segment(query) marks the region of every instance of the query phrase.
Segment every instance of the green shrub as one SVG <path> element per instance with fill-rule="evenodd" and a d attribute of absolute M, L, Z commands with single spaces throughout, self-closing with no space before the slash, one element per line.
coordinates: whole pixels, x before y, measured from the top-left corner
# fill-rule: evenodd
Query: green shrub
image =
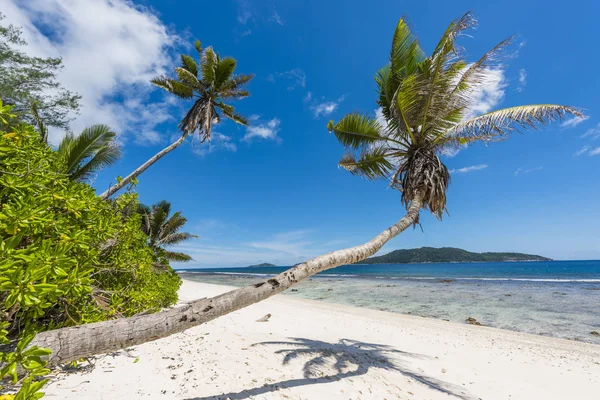
<path fill-rule="evenodd" d="M 16 343 L 31 339 L 36 332 L 68 326 L 155 311 L 175 304 L 181 280 L 168 265 L 157 268 L 153 263 L 153 251 L 148 245 L 148 238 L 140 229 L 140 216 L 130 211 L 137 208 L 137 195 L 133 193 L 124 194 L 112 202 L 100 199 L 89 185 L 70 181 L 65 171 L 65 165 L 58 154 L 42 142 L 32 126 L 24 123 L 9 127 L 10 109 L 0 104 L 0 122 L 5 130 L 0 135 L 0 326 L 0 342 L 11 342 L 16 349 Z M 0 373 L 0 377 L 13 376 L 11 370 L 6 370 L 8 363 L 31 366 L 32 375 L 23 382 L 22 388 L 36 393 L 39 388 L 33 377 L 44 365 L 38 365 L 32 357 L 39 357 L 40 349 L 28 349 L 33 351 L 20 358 L 18 349 L 11 353 L 0 353 L 0 360 L 5 366 Z"/>

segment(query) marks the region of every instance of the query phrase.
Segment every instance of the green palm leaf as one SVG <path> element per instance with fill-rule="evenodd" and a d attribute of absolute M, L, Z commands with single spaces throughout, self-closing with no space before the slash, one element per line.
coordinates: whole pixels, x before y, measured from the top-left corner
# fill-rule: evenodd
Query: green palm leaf
<path fill-rule="evenodd" d="M 185 70 L 191 73 L 194 77 L 198 77 L 198 66 L 194 59 L 188 55 L 182 54 L 181 56 L 182 66 Z"/>
<path fill-rule="evenodd" d="M 357 160 L 352 154 L 348 153 L 342 157 L 338 165 L 354 175 L 360 176 L 371 180 L 389 177 L 394 166 L 388 159 L 386 147 L 377 147 L 364 152 Z"/>
<path fill-rule="evenodd" d="M 115 145 L 116 134 L 107 125 L 93 125 L 83 130 L 79 136 L 68 133 L 59 145 L 57 152 L 62 156 L 66 163 L 67 173 L 74 179 L 80 180 L 87 178 L 92 173 L 100 169 L 114 164 L 121 156 L 120 149 Z"/>
<path fill-rule="evenodd" d="M 330 131 L 332 131 L 340 143 L 345 146 L 356 149 L 364 148 L 364 147 L 387 139 L 383 133 L 383 129 L 376 119 L 356 113 L 345 115 L 337 124 L 330 123 Z"/>

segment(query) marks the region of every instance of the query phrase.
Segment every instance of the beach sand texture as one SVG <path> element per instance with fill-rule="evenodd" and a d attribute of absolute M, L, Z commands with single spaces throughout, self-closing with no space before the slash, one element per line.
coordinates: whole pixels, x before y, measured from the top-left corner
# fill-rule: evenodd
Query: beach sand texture
<path fill-rule="evenodd" d="M 579 342 L 425 318 L 332 304 L 277 295 L 270 299 L 176 335 L 98 358 L 93 369 L 83 372 L 58 374 L 45 390 L 47 399 L 249 399 L 545 399 L 598 399 L 600 395 L 600 346 Z M 181 303 L 229 291 L 230 287 L 185 281 L 180 290 Z M 268 314 L 272 316 L 265 322 L 256 322 Z"/>

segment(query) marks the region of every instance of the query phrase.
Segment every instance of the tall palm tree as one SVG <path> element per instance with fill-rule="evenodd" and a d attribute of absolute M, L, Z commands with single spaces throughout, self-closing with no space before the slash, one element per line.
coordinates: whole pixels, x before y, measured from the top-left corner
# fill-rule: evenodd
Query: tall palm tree
<path fill-rule="evenodd" d="M 390 63 L 379 72 L 376 79 L 380 92 L 379 101 L 385 121 L 379 124 L 375 118 L 351 113 L 336 124 L 330 122 L 329 128 L 352 153 L 344 157 L 340 164 L 354 173 L 369 178 L 388 177 L 395 188 L 400 189 L 407 212 L 402 219 L 364 244 L 318 256 L 261 282 L 210 298 L 199 299 L 181 307 L 154 314 L 104 322 L 40 333 L 32 343 L 39 346 L 53 349 L 49 363 L 64 362 L 102 352 L 107 352 L 168 336 L 227 314 L 268 298 L 319 272 L 342 265 L 356 263 L 376 253 L 387 242 L 418 221 L 421 209 L 427 208 L 440 218 L 445 209 L 446 189 L 451 175 L 437 155 L 451 146 L 461 146 L 476 141 L 490 141 L 504 138 L 507 134 L 520 128 L 537 127 L 567 114 L 581 115 L 576 109 L 555 105 L 537 105 L 508 108 L 465 119 L 474 100 L 474 92 L 484 84 L 493 58 L 509 41 L 504 41 L 475 63 L 469 64 L 461 60 L 455 41 L 460 34 L 473 25 L 472 17 L 468 14 L 451 23 L 431 56 L 426 57 L 402 18 L 398 24 L 392 42 Z"/>
<path fill-rule="evenodd" d="M 234 107 L 224 102 L 226 100 L 238 100 L 249 96 L 249 92 L 243 88 L 254 77 L 250 75 L 234 75 L 237 61 L 231 57 L 221 58 L 210 46 L 203 51 L 200 41 L 196 41 L 195 46 L 200 59 L 200 65 L 189 55 L 181 54 L 181 67 L 174 68 L 177 78 L 158 77 L 150 81 L 155 85 L 182 99 L 195 101 L 180 123 L 179 128 L 182 133 L 179 139 L 159 152 L 118 183 L 100 195 L 106 199 L 128 183 L 165 155 L 183 143 L 188 135 L 196 133 L 201 142 L 210 141 L 211 130 L 213 124 L 220 122 L 221 114 L 237 123 L 244 125 L 248 124 L 247 119 L 236 113 Z"/>
<path fill-rule="evenodd" d="M 138 212 L 142 217 L 142 224 L 141 229 L 149 238 L 149 246 L 153 249 L 156 259 L 159 264 L 164 264 L 164 261 L 186 262 L 192 260 L 192 257 L 182 252 L 169 251 L 168 247 L 198 236 L 180 231 L 188 220 L 178 212 L 170 215 L 171 208 L 171 204 L 164 200 L 159 202 L 151 207 L 141 204 L 139 206 Z"/>
<path fill-rule="evenodd" d="M 107 125 L 93 125 L 84 129 L 80 134 L 76 136 L 71 133 L 67 133 L 58 146 L 57 152 L 64 158 L 67 166 L 67 172 L 72 180 L 82 181 L 89 178 L 96 172 L 113 164 L 121 158 L 122 154 L 120 148 L 116 143 L 116 134 Z"/>
<path fill-rule="evenodd" d="M 498 55 L 510 43 L 511 37 L 501 42 L 476 62 L 469 64 L 462 58 L 461 50 L 455 40 L 476 23 L 469 12 L 450 24 L 431 55 L 427 57 L 403 19 L 398 24 L 393 38 L 389 64 L 379 70 L 375 78 L 379 93 L 378 104 L 381 108 L 383 118 L 381 122 L 375 118 L 357 113 L 348 114 L 335 124 L 331 120 L 328 127 L 348 150 L 338 165 L 354 174 L 369 179 L 388 178 L 391 186 L 401 191 L 402 202 L 407 208 L 416 200 L 440 219 L 446 208 L 446 192 L 450 179 L 450 173 L 438 156 L 443 153 L 474 142 L 490 142 L 504 139 L 513 131 L 528 128 L 537 128 L 557 119 L 561 119 L 568 113 L 581 117 L 580 112 L 571 107 L 551 104 L 516 106 L 469 117 L 478 99 L 477 95 L 488 82 Z"/>

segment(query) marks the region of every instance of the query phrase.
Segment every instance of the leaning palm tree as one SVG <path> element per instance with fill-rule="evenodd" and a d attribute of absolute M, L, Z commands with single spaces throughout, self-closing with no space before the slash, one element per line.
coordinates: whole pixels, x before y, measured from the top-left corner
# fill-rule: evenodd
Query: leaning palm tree
<path fill-rule="evenodd" d="M 380 69 L 375 77 L 379 95 L 377 103 L 381 108 L 382 120 L 357 113 L 348 114 L 337 123 L 330 122 L 328 128 L 348 150 L 338 165 L 354 174 L 369 179 L 388 178 L 391 187 L 400 190 L 402 203 L 408 208 L 415 201 L 441 219 L 446 207 L 446 192 L 450 179 L 450 173 L 438 156 L 474 142 L 490 142 L 504 139 L 513 131 L 528 128 L 537 128 L 557 119 L 561 119 L 567 114 L 582 116 L 576 109 L 562 105 L 544 104 L 519 106 L 488 112 L 482 115 L 469 117 L 476 105 L 478 94 L 489 81 L 499 54 L 511 42 L 510 38 L 503 41 L 477 61 L 469 64 L 462 58 L 461 49 L 456 44 L 456 38 L 474 25 L 474 20 L 469 13 L 451 23 L 431 56 L 427 57 L 402 19 L 398 25 L 393 38 L 389 64 Z"/>
<path fill-rule="evenodd" d="M 162 157 L 176 148 L 184 142 L 188 135 L 196 133 L 201 143 L 210 140 L 212 125 L 221 121 L 221 114 L 237 123 L 244 125 L 248 124 L 247 119 L 236 113 L 234 107 L 223 101 L 242 99 L 249 96 L 249 92 L 243 88 L 254 77 L 250 75 L 234 75 L 237 61 L 231 57 L 221 58 L 210 46 L 203 51 L 200 41 L 196 41 L 195 46 L 200 58 L 200 66 L 191 56 L 181 54 L 181 67 L 175 68 L 176 78 L 158 77 L 150 81 L 155 85 L 184 100 L 194 100 L 193 104 L 178 126 L 182 133 L 177 140 L 152 157 L 126 177 L 101 194 L 101 198 L 108 198 L 138 176 Z"/>
<path fill-rule="evenodd" d="M 93 125 L 84 129 L 80 134 L 76 136 L 71 133 L 67 133 L 58 146 L 57 152 L 62 156 L 65 161 L 67 168 L 67 172 L 72 180 L 82 181 L 90 178 L 95 172 L 112 165 L 121 158 L 122 154 L 120 149 L 115 140 L 117 135 L 107 125 Z M 40 134 L 44 135 L 43 129 Z"/>
<path fill-rule="evenodd" d="M 335 124 L 330 122 L 329 127 L 343 145 L 351 151 L 360 153 L 346 155 L 339 164 L 354 173 L 369 178 L 385 177 L 390 179 L 393 187 L 400 189 L 407 212 L 402 219 L 364 244 L 318 256 L 264 281 L 211 298 L 199 299 L 181 307 L 153 314 L 40 333 L 32 344 L 53 349 L 50 364 L 65 362 L 94 354 L 111 351 L 168 336 L 240 309 L 270 297 L 317 273 L 342 265 L 356 263 L 374 254 L 390 240 L 412 225 L 417 224 L 421 209 L 428 209 L 440 218 L 445 208 L 449 172 L 439 158 L 439 153 L 453 146 L 463 146 L 475 141 L 491 141 L 504 138 L 507 134 L 520 128 L 536 127 L 562 117 L 567 113 L 579 116 L 579 112 L 573 108 L 555 105 L 538 105 L 515 107 L 468 118 L 476 90 L 485 84 L 492 60 L 509 41 L 504 41 L 476 62 L 469 64 L 463 61 L 455 42 L 458 36 L 473 25 L 472 17 L 468 14 L 451 23 L 431 56 L 426 57 L 402 18 L 397 26 L 393 39 L 389 64 L 379 72 L 376 79 L 380 91 L 379 102 L 384 119 L 381 124 L 374 118 L 352 113 Z"/>
<path fill-rule="evenodd" d="M 140 203 L 138 207 L 138 212 L 142 217 L 142 222 L 141 229 L 149 237 L 149 247 L 153 250 L 157 263 L 162 265 L 169 261 L 182 262 L 192 261 L 192 257 L 185 253 L 168 250 L 169 247 L 198 236 L 180 231 L 188 220 L 179 211 L 170 216 L 171 204 L 164 200 L 159 202 L 151 207 Z"/>

